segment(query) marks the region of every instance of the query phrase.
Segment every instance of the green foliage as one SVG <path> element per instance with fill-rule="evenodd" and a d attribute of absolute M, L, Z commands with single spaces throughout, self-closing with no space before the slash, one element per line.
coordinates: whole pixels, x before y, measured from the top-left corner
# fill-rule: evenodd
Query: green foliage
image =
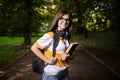
<path fill-rule="evenodd" d="M 95 30 L 95 32 L 108 31 L 114 27 L 115 27 L 116 24 L 116 27 L 118 23 L 119 24 L 119 22 L 117 23 L 113 22 L 116 21 L 115 19 L 115 14 L 113 13 L 115 13 L 114 9 L 119 9 L 119 4 L 117 0 L 91 0 L 93 1 L 87 0 L 79 0 L 75 1 L 71 0 L 62 0 L 60 5 L 61 9 L 66 9 L 70 11 L 71 13 L 72 11 L 73 19 L 73 20 L 75 24 L 73 26 L 74 32 L 78 34 L 83 32 L 84 33 L 85 28 L 86 30 L 94 32 Z M 111 27 L 111 24 L 115 24 L 113 25 Z M 118 12 L 117 12 L 117 14 L 120 14 Z M 116 15 L 116 17 L 117 16 L 119 15 Z M 117 20 L 118 21 L 120 20 Z"/>
<path fill-rule="evenodd" d="M 7 0 L 0 0 L 1 1 L 0 6 L 0 11 L 1 9 L 0 16 L 0 35 L 7 35 L 11 36 L 18 35 L 27 35 L 24 33 L 28 33 L 27 37 L 28 36 L 30 36 L 32 34 L 36 34 L 40 32 L 45 32 L 49 27 L 52 21 L 53 17 L 54 15 L 55 17 L 56 12 L 62 9 L 65 9 L 72 13 L 72 19 L 74 23 L 73 26 L 73 30 L 76 34 L 85 33 L 87 32 L 85 31 L 90 31 L 94 32 L 94 31 L 98 32 L 105 31 L 113 30 L 115 27 L 116 31 L 119 26 L 119 10 L 117 13 L 117 11 L 119 8 L 119 0 L 79 0 L 11 0 L 13 1 Z M 25 38 L 26 39 L 29 37 Z M 29 38 L 28 40 L 30 40 Z"/>
<path fill-rule="evenodd" d="M 28 1 L 26 1 L 22 0 L 24 1 L 18 0 L 20 1 L 12 0 L 13 1 L 6 0 L 8 1 L 4 0 L 6 1 L 2 1 L 0 7 L 1 5 L 1 11 L 0 15 L 1 13 L 0 19 L 1 17 L 0 24 L 1 24 L 0 29 L 1 27 L 0 31 L 1 35 L 23 35 L 26 28 L 28 25 L 31 29 L 31 32 L 38 32 L 38 28 L 39 30 L 42 24 L 43 23 L 40 23 L 44 21 L 44 17 L 36 11 L 35 12 L 35 8 L 39 7 L 43 5 L 43 1 L 42 0 L 38 1 L 40 0 L 34 0 L 33 2 L 29 2 L 32 0 Z"/>

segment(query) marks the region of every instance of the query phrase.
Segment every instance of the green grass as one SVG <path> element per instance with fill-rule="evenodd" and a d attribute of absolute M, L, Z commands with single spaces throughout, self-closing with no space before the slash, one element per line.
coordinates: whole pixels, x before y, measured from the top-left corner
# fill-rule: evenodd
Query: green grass
<path fill-rule="evenodd" d="M 0 43 L 1 41 L 0 46 L 8 44 L 16 44 L 23 43 L 23 38 L 19 37 L 0 37 Z"/>
<path fill-rule="evenodd" d="M 0 62 L 8 63 L 8 64 L 19 58 L 21 56 L 27 53 L 25 52 L 28 52 L 28 49 L 23 49 L 19 46 L 21 45 L 9 45 L 11 44 L 7 45 L 8 44 L 1 46 L 0 47 L 1 51 L 0 52 Z"/>
<path fill-rule="evenodd" d="M 88 36 L 89 34 L 88 38 L 83 38 L 85 37 L 78 36 L 75 38 L 80 44 L 88 47 L 95 48 L 101 50 L 107 50 L 105 51 L 115 50 L 118 46 L 118 35 L 117 37 L 115 32 L 110 32 L 104 33 L 106 32 L 102 32 L 100 33 L 89 33 Z"/>
<path fill-rule="evenodd" d="M 25 48 L 27 47 L 20 45 L 22 44 L 24 40 L 23 37 L 0 37 L 0 69 L 1 69 L 13 62 L 25 54 L 29 52 L 30 49 L 29 48 Z M 34 42 L 40 37 L 33 37 L 32 40 L 32 42 Z"/>

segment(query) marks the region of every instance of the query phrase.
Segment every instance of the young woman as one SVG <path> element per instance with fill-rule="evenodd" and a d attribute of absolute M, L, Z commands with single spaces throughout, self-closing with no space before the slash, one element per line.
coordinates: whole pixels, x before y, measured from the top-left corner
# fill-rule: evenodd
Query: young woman
<path fill-rule="evenodd" d="M 67 11 L 63 10 L 62 10 L 60 11 L 59 11 L 55 17 L 51 26 L 48 32 L 46 33 L 32 45 L 31 49 L 35 55 L 42 59 L 46 64 L 47 62 L 47 66 L 44 68 L 44 72 L 42 76 L 42 80 L 68 80 L 68 60 L 69 54 L 65 53 L 66 48 L 69 46 L 70 35 L 69 34 L 71 26 L 72 20 L 71 21 L 71 16 Z M 59 37 L 59 42 L 57 47 L 56 48 L 56 53 L 55 57 L 52 57 L 53 47 L 54 39 L 53 38 L 54 36 L 53 31 L 56 31 L 58 33 Z M 44 49 L 45 50 L 44 54 L 40 51 Z"/>

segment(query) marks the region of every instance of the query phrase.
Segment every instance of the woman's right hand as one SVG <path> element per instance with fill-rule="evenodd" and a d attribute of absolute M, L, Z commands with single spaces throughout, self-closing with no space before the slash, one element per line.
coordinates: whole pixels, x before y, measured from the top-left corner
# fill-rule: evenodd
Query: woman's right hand
<path fill-rule="evenodd" d="M 57 60 L 57 58 L 56 57 L 52 57 L 52 58 L 47 60 L 46 62 L 49 64 L 55 64 Z"/>

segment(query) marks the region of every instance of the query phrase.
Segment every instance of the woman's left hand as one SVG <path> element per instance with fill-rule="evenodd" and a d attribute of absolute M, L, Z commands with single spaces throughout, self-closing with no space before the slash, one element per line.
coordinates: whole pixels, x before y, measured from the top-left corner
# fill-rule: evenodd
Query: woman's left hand
<path fill-rule="evenodd" d="M 62 60 L 65 61 L 67 57 L 71 56 L 69 54 L 68 52 L 68 54 L 64 53 L 63 55 L 62 53 Z"/>

